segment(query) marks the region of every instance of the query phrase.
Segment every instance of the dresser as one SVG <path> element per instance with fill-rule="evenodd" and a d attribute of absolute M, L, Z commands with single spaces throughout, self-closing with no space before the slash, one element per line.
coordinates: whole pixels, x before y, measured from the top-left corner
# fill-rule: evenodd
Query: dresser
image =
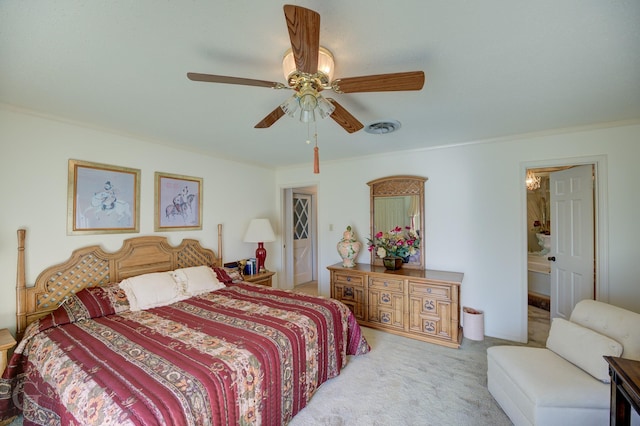
<path fill-rule="evenodd" d="M 460 313 L 459 301 L 460 287 L 463 277 L 463 273 L 431 270 L 405 269 L 390 271 L 381 266 L 365 264 L 358 264 L 352 268 L 346 268 L 340 263 L 327 267 L 331 275 L 331 297 L 340 301 L 349 307 L 361 325 L 386 331 L 407 337 L 455 348 L 459 348 L 462 337 L 462 332 L 459 319 Z"/>

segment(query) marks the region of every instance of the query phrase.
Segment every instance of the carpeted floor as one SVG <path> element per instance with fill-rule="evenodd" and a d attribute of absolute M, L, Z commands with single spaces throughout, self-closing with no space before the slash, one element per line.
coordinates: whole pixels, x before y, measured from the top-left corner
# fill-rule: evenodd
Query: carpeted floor
<path fill-rule="evenodd" d="M 452 349 L 418 341 L 363 327 L 363 332 L 373 350 L 369 354 L 358 357 L 350 357 L 348 364 L 339 376 L 323 384 L 313 397 L 308 406 L 293 419 L 289 426 L 449 425 L 512 425 L 510 421 L 486 389 L 486 349 L 491 346 L 503 344 L 512 345 L 517 343 L 487 337 L 481 342 L 464 339 L 460 349 Z M 549 329 L 549 312 L 534 306 L 529 306 L 529 346 L 544 347 Z M 293 290 L 315 295 L 316 282 L 298 286 Z"/>
<path fill-rule="evenodd" d="M 414 340 L 368 328 L 362 329 L 372 348 L 370 354 L 350 358 L 341 375 L 323 384 L 313 397 L 308 406 L 293 419 L 290 426 L 397 425 L 511 425 L 510 421 L 489 393 L 486 386 L 486 349 L 492 345 L 513 343 L 491 338 L 478 342 L 465 339 L 460 349 L 453 349 Z"/>

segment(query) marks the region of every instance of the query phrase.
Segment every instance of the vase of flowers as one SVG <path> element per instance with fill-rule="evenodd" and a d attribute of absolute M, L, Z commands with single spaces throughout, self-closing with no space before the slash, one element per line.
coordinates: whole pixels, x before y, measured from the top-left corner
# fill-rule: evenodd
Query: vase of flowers
<path fill-rule="evenodd" d="M 342 266 L 346 267 L 355 267 L 355 261 L 361 248 L 361 244 L 356 238 L 355 233 L 349 225 L 343 234 L 343 238 L 338 242 L 337 247 L 338 252 L 343 260 Z"/>
<path fill-rule="evenodd" d="M 383 263 L 387 269 L 393 270 L 398 269 L 402 266 L 403 261 L 408 261 L 409 257 L 418 253 L 421 241 L 418 232 L 409 227 L 402 228 L 397 226 L 387 232 L 377 232 L 373 237 L 368 239 L 368 250 L 375 253 L 375 255 L 383 259 Z M 400 262 L 389 259 L 391 258 L 400 258 Z"/>
<path fill-rule="evenodd" d="M 384 267 L 388 270 L 396 270 L 401 268 L 404 262 L 403 259 L 404 258 L 389 256 L 382 258 Z"/>

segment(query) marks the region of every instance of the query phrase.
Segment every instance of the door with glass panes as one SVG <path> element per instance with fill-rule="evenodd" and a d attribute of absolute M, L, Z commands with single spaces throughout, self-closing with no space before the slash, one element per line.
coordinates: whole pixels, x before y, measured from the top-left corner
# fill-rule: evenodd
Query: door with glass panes
<path fill-rule="evenodd" d="M 311 223 L 311 195 L 305 194 L 293 193 L 293 227 L 294 285 L 305 283 L 312 280 L 312 269 L 313 263 Z"/>

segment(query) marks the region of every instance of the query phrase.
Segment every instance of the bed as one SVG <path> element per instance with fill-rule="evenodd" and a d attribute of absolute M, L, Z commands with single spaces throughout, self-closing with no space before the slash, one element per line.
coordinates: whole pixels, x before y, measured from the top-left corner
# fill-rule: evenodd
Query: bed
<path fill-rule="evenodd" d="M 76 250 L 66 262 L 44 269 L 33 286 L 26 286 L 24 250 L 25 230 L 18 231 L 17 326 L 18 345 L 0 381 L 0 419 L 7 419 L 20 413 L 24 414 L 24 424 L 131 425 L 286 424 L 304 407 L 321 384 L 340 373 L 350 355 L 366 354 L 370 348 L 350 310 L 337 300 L 305 295 L 235 280 L 222 265 L 221 226 L 218 226 L 218 254 L 188 238 L 174 248 L 164 237 L 146 236 L 127 239 L 118 251 L 109 254 L 97 245 Z"/>

